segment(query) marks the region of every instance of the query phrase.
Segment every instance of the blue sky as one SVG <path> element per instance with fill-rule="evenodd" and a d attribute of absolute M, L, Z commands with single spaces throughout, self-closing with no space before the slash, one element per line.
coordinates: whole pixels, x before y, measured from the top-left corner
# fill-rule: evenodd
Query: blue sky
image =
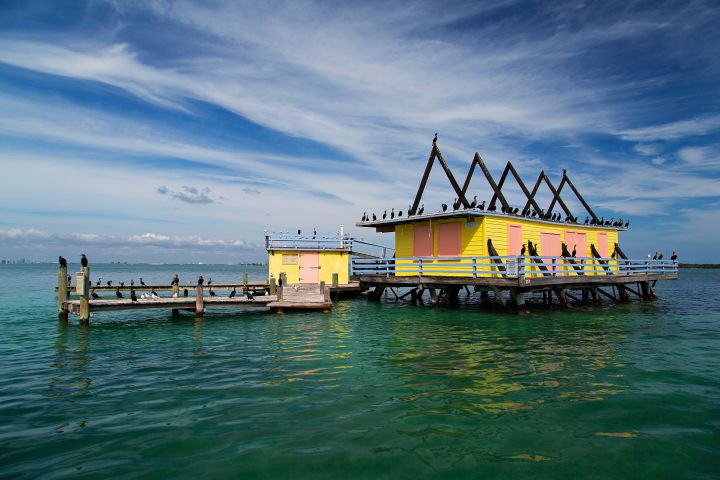
<path fill-rule="evenodd" d="M 457 176 L 463 179 L 474 152 L 478 151 L 497 177 L 508 160 L 530 184 L 542 168 L 558 183 L 563 167 L 600 216 L 630 219 L 632 228 L 621 236 L 621 245 L 633 256 L 676 249 L 683 261 L 718 262 L 716 243 L 720 233 L 720 10 L 717 2 L 423 2 L 270 2 L 96 1 L 0 3 L 0 258 L 54 259 L 60 253 L 72 258 L 82 250 L 95 260 L 235 262 L 264 259 L 262 230 L 313 229 L 330 233 L 359 219 L 364 211 L 380 213 L 391 207 L 405 211 L 414 197 L 435 131 L 439 133 L 439 146 Z M 424 198 L 427 211 L 453 199 L 453 193 L 439 168 L 435 168 Z M 391 239 L 348 226 L 350 233 L 391 244 Z M 470 193 L 489 199 L 489 189 L 477 178 Z M 521 189 L 507 184 L 511 203 L 521 203 Z M 565 196 L 578 215 L 582 207 Z"/>

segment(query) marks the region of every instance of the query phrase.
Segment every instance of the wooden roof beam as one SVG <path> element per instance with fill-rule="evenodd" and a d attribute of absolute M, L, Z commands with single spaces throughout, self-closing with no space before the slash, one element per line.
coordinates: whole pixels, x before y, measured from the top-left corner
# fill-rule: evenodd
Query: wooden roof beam
<path fill-rule="evenodd" d="M 553 194 L 553 198 L 545 214 L 548 218 L 552 213 L 552 211 L 556 202 L 558 202 L 566 214 L 566 215 L 570 217 L 572 221 L 577 222 L 577 218 L 573 215 L 560 196 L 560 193 L 566 182 L 565 178 L 562 179 L 557 189 L 555 189 L 548 177 L 543 172 L 543 178 Z"/>
<path fill-rule="evenodd" d="M 529 191 L 511 162 L 508 161 L 501 177 L 500 181 L 498 185 L 499 190 L 501 190 L 504 184 L 508 172 L 511 173 L 527 198 L 528 198 L 528 202 L 523 210 L 524 211 L 526 210 L 527 206 L 531 204 L 539 213 L 541 210 L 538 204 L 534 201 L 534 196 L 537 191 L 536 187 L 531 195 Z M 490 205 L 494 204 L 498 196 L 494 195 L 491 200 Z"/>
<path fill-rule="evenodd" d="M 464 191 L 459 186 L 436 144 L 433 144 L 424 173 L 411 209 L 412 214 L 416 213 L 426 186 L 428 178 L 435 160 L 438 159 L 443 169 L 458 197 L 458 201 L 462 203 L 466 208 L 470 208 L 470 204 L 465 197 Z"/>

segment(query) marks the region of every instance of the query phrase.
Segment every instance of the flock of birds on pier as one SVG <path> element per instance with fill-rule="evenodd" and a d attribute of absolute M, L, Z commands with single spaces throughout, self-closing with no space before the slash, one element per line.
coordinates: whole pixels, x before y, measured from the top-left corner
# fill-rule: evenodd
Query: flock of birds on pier
<path fill-rule="evenodd" d="M 133 278 L 130 281 L 130 298 L 132 302 L 138 302 L 139 298 L 144 299 L 156 299 L 163 298 L 158 293 L 155 287 L 150 287 L 150 293 L 142 293 L 138 299 L 135 289 L 135 282 Z M 209 291 L 209 295 L 213 297 L 217 296 L 212 286 L 212 278 L 209 278 L 207 284 L 205 284 L 204 276 L 200 275 L 197 282 L 198 286 L 207 285 Z M 94 289 L 103 286 L 101 277 L 100 276 L 93 287 L 92 282 L 90 294 L 92 299 L 97 300 L 102 298 Z M 125 298 L 120 289 L 125 286 L 125 282 L 121 281 L 116 285 L 115 295 L 117 299 L 121 299 Z M 169 286 L 177 286 L 179 291 L 180 285 L 180 279 L 178 274 L 175 274 Z M 81 267 L 88 267 L 89 263 L 87 256 L 81 253 Z M 67 269 L 67 261 L 63 256 L 59 256 L 59 266 Z M 237 287 L 235 285 L 227 297 L 231 298 L 236 298 L 237 294 Z M 248 289 L 243 293 L 249 300 L 253 300 L 255 295 Z M 142 277 L 139 277 L 139 283 L 140 287 L 148 287 Z M 189 297 L 189 292 L 188 288 L 183 288 L 182 297 Z M 113 287 L 113 281 L 109 280 L 105 282 L 105 287 Z M 68 286 L 73 278 L 68 274 Z M 173 298 L 177 298 L 179 294 L 173 294 Z"/>
<path fill-rule="evenodd" d="M 518 207 L 513 208 L 509 206 L 500 205 L 500 212 L 502 214 L 541 219 L 550 221 L 577 224 L 579 219 L 570 215 L 566 215 L 563 220 L 563 214 L 547 212 L 541 209 L 539 212 L 534 209 L 526 208 L 521 211 Z M 476 195 L 470 203 L 469 208 L 465 208 L 456 197 L 452 205 L 452 211 L 472 210 L 483 211 L 487 211 L 493 213 L 497 212 L 497 206 L 491 202 L 486 209 L 486 201 L 484 200 L 478 205 Z M 591 218 L 587 215 L 583 223 L 586 225 L 599 226 L 608 226 L 620 228 L 629 228 L 630 222 L 626 221 L 621 218 L 617 219 L 613 218 L 606 220 L 604 216 L 599 219 Z M 403 217 L 403 211 L 399 210 L 396 214 L 395 208 L 391 208 L 389 213 L 386 209 L 381 216 L 382 220 L 394 219 Z M 419 207 L 416 213 L 412 211 L 412 205 L 408 207 L 406 218 L 422 215 L 425 210 L 424 204 Z M 365 211 L 360 222 L 379 221 L 377 216 L 374 212 L 370 215 Z M 441 212 L 447 212 L 449 208 L 448 204 L 442 202 L 441 207 Z"/>

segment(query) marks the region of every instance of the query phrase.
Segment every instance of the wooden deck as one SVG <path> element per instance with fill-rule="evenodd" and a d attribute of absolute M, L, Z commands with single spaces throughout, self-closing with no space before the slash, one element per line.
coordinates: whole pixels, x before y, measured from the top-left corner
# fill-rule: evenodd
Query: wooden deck
<path fill-rule="evenodd" d="M 150 298 L 139 298 L 134 302 L 128 298 L 123 298 L 87 300 L 87 306 L 83 308 L 84 299 L 67 299 L 62 301 L 62 309 L 65 314 L 72 313 L 80 315 L 82 320 L 89 321 L 89 316 L 95 313 L 113 311 L 155 309 L 170 309 L 174 314 L 180 311 L 192 311 L 197 315 L 202 316 L 208 308 L 262 307 L 277 311 L 302 309 L 303 310 L 328 310 L 332 308 L 332 303 L 330 299 L 330 288 L 321 283 L 312 285 L 290 285 L 278 288 L 278 293 L 274 295 L 258 295 L 251 298 L 239 293 L 236 297 L 231 298 L 227 296 L 205 296 L 204 291 L 207 287 L 192 287 L 193 296 L 174 298 L 170 297 Z M 141 290 L 150 290 L 153 286 L 145 286 Z M 106 289 L 115 290 L 114 286 Z"/>

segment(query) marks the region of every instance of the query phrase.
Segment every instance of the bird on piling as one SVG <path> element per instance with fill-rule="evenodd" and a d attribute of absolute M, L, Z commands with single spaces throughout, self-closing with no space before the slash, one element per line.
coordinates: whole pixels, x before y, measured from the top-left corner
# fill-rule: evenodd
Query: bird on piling
<path fill-rule="evenodd" d="M 448 207 L 447 204 L 443 203 L 442 202 L 441 208 L 442 206 L 442 211 L 445 212 L 446 212 Z"/>
<path fill-rule="evenodd" d="M 230 292 L 229 297 L 230 298 L 234 298 L 236 295 L 236 287 L 234 286 L 232 291 Z"/>
<path fill-rule="evenodd" d="M 94 300 L 100 299 L 100 296 L 96 293 L 94 289 L 92 290 L 91 291 L 91 295 L 92 299 L 96 299 Z"/>
<path fill-rule="evenodd" d="M 122 297 L 123 299 L 123 296 L 121 292 L 120 293 L 120 289 L 119 286 L 116 290 L 116 297 L 121 299 Z"/>
<path fill-rule="evenodd" d="M 423 203 L 418 211 L 418 215 L 419 215 L 423 214 L 424 210 L 424 205 Z"/>
<path fill-rule="evenodd" d="M 130 291 L 131 298 L 131 302 L 134 303 L 138 302 L 138 298 L 137 297 L 134 289 L 132 287 Z"/>
<path fill-rule="evenodd" d="M 470 203 L 470 208 L 475 208 L 477 205 L 477 196 L 475 195 L 474 194 L 473 199 Z"/>
<path fill-rule="evenodd" d="M 384 221 L 387 217 L 387 211 L 386 209 L 383 213 L 382 218 Z"/>
<path fill-rule="evenodd" d="M 433 146 L 435 146 L 437 141 L 438 133 L 436 132 L 435 134 L 432 142 Z"/>
<path fill-rule="evenodd" d="M 59 256 L 59 267 L 67 267 L 67 263 L 66 259 L 62 256 Z"/>
<path fill-rule="evenodd" d="M 88 260 L 85 254 L 81 254 L 81 266 L 83 267 L 87 267 L 88 265 Z"/>
<path fill-rule="evenodd" d="M 377 217 L 376 214 L 373 213 L 372 216 L 373 221 L 377 221 Z"/>
<path fill-rule="evenodd" d="M 394 208 L 391 208 L 390 218 L 394 220 L 395 214 Z"/>
<path fill-rule="evenodd" d="M 678 257 L 675 251 L 674 250 L 670 258 L 671 260 L 671 261 L 675 262 L 676 261 Z"/>
<path fill-rule="evenodd" d="M 204 284 L 204 279 L 202 275 L 200 275 L 198 279 L 197 284 L 201 286 Z"/>
<path fill-rule="evenodd" d="M 141 276 L 139 280 L 140 281 L 140 285 L 143 286 L 145 286 L 146 285 Z"/>

